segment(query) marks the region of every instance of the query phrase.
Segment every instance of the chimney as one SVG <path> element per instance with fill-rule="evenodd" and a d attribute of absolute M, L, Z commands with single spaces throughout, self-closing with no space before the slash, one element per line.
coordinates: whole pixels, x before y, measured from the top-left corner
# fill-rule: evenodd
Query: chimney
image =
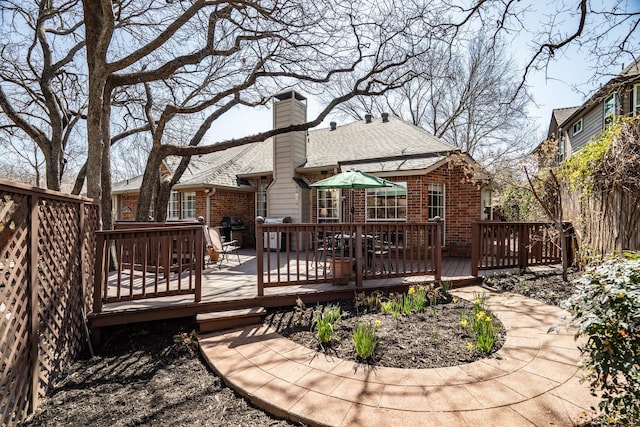
<path fill-rule="evenodd" d="M 337 126 L 337 123 L 335 121 L 331 121 L 333 122 L 330 122 L 330 129 L 331 131 L 335 131 Z"/>
<path fill-rule="evenodd" d="M 370 114 L 366 114 L 365 116 L 365 120 L 367 124 L 372 122 L 372 115 Z"/>
<path fill-rule="evenodd" d="M 389 121 L 389 113 L 384 112 L 384 113 L 381 114 L 383 124 L 384 123 L 390 122 Z"/>
<path fill-rule="evenodd" d="M 273 202 L 268 205 L 268 216 L 290 217 L 294 223 L 304 222 L 303 196 L 299 187 L 293 178 L 297 178 L 296 168 L 305 163 L 307 146 L 307 131 L 297 131 L 273 136 L 273 180 L 268 190 L 268 199 Z M 305 97 L 292 89 L 287 90 L 274 95 L 273 114 L 273 125 L 274 129 L 286 127 L 292 125 L 305 123 L 307 119 L 307 102 Z"/>

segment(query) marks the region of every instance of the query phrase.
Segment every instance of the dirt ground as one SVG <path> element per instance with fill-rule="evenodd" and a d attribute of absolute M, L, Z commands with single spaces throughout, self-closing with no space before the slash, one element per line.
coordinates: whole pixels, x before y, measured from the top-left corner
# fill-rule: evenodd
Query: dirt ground
<path fill-rule="evenodd" d="M 35 414 L 25 422 L 24 426 L 158 426 L 290 426 L 295 424 L 274 417 L 252 406 L 226 386 L 206 365 L 197 351 L 189 352 L 181 342 L 174 342 L 174 337 L 182 332 L 186 338 L 196 327 L 192 320 L 180 320 L 129 325 L 107 331 L 104 345 L 96 351 L 95 357 L 78 360 L 69 367 L 65 376 L 57 382 L 49 397 Z M 398 325 L 393 318 L 383 319 L 386 337 L 398 341 L 395 348 L 390 341 L 380 347 L 398 349 L 382 351 L 375 363 L 393 367 L 401 358 L 407 362 L 407 367 L 427 367 L 466 363 L 478 356 L 467 350 L 468 337 L 458 338 L 459 331 L 446 332 L 443 328 L 429 329 L 424 325 L 440 325 L 449 324 L 458 329 L 460 312 L 465 306 L 460 300 L 457 304 L 446 304 L 434 311 L 427 310 L 418 321 L 403 319 Z M 571 294 L 572 285 L 560 282 L 558 275 L 526 275 L 501 279 L 486 279 L 486 287 L 522 293 L 545 302 L 554 304 Z M 304 337 L 301 329 L 308 329 L 309 324 L 291 330 L 291 314 L 280 311 L 270 313 L 266 321 L 278 326 L 283 332 Z M 329 349 L 345 356 L 349 339 L 342 337 L 342 344 Z M 345 322 L 344 330 L 350 332 L 352 317 Z M 429 353 L 413 351 L 417 348 L 429 349 Z M 349 303 L 343 303 L 348 310 Z"/>

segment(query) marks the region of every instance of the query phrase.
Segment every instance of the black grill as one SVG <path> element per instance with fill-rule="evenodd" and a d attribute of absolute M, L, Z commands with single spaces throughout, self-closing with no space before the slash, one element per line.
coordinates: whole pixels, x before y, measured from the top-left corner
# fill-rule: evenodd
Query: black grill
<path fill-rule="evenodd" d="M 223 216 L 221 223 L 222 230 L 226 241 L 230 241 L 234 239 L 238 240 L 238 234 L 243 231 L 247 230 L 248 227 L 244 224 L 241 218 L 237 216 Z M 232 236 L 232 232 L 237 232 L 236 236 Z"/>

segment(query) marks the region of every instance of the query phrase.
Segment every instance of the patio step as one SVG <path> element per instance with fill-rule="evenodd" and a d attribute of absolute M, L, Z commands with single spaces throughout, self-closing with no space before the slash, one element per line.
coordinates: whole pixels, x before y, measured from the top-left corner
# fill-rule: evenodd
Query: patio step
<path fill-rule="evenodd" d="M 196 319 L 199 326 L 200 332 L 210 332 L 228 329 L 243 326 L 253 325 L 261 322 L 261 317 L 267 313 L 264 307 L 250 307 L 252 308 L 204 313 L 198 314 Z"/>

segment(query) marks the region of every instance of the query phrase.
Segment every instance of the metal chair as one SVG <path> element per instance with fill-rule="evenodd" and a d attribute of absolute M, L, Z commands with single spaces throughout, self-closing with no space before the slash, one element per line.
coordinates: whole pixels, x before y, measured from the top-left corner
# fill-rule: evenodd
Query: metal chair
<path fill-rule="evenodd" d="M 222 265 L 225 260 L 228 262 L 230 254 L 235 253 L 238 260 L 238 264 L 241 264 L 241 260 L 237 251 L 240 248 L 237 243 L 237 240 L 232 240 L 228 242 L 224 241 L 217 229 L 205 226 L 205 238 L 207 245 L 207 250 L 211 263 L 214 259 L 213 253 L 218 255 L 218 267 L 222 269 Z"/>

